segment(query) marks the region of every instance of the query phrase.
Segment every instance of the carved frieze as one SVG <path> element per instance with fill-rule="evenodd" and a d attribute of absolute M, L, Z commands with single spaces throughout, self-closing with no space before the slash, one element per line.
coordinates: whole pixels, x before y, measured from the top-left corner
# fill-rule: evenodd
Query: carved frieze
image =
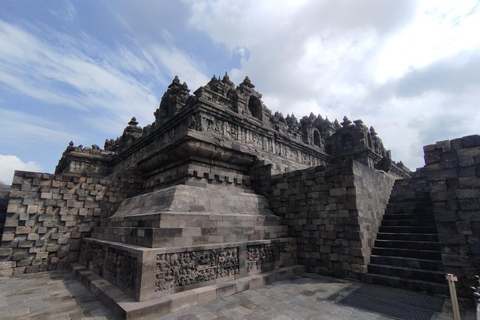
<path fill-rule="evenodd" d="M 156 258 L 156 291 L 164 291 L 179 287 L 187 286 L 237 274 L 239 270 L 238 248 L 229 248 L 225 249 L 221 249 L 165 254 L 158 254 Z"/>
<path fill-rule="evenodd" d="M 222 135 L 230 139 L 254 146 L 259 150 L 274 153 L 290 160 L 296 161 L 310 166 L 324 164 L 321 160 L 310 154 L 292 147 L 286 144 L 277 141 L 276 138 L 272 138 L 265 136 L 258 132 L 253 131 L 230 122 L 218 119 L 214 116 L 210 115 L 207 117 L 202 115 L 190 116 L 188 128 L 199 131 L 209 132 Z"/>
<path fill-rule="evenodd" d="M 247 247 L 247 270 L 249 271 L 262 270 L 262 265 L 269 263 L 275 262 L 280 260 L 280 253 L 286 252 L 286 242 L 278 243 L 259 245 L 251 246 Z"/>

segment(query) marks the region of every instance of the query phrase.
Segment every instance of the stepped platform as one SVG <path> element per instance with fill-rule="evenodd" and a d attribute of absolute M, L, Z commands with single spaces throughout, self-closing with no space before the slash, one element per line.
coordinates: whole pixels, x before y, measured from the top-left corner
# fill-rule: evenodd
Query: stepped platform
<path fill-rule="evenodd" d="M 82 239 L 78 265 L 73 266 L 76 275 L 109 307 L 122 318 L 139 318 L 154 314 L 160 315 L 178 310 L 193 297 L 220 296 L 242 291 L 258 282 L 269 281 L 284 274 L 291 274 L 296 268 L 296 239 L 288 237 L 288 228 L 282 224 L 282 218 L 274 215 L 269 208 L 267 200 L 262 196 L 252 193 L 203 188 L 189 185 L 178 185 L 128 198 L 123 201 L 112 216 L 104 220 L 99 227 L 94 228 L 91 238 Z"/>

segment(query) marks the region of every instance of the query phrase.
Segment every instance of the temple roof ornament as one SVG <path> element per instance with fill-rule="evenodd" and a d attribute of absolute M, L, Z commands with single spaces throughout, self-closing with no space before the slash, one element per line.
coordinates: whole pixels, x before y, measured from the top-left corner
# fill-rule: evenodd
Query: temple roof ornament
<path fill-rule="evenodd" d="M 342 127 L 346 127 L 351 125 L 353 123 L 345 116 L 344 116 L 342 124 L 341 122 Z"/>

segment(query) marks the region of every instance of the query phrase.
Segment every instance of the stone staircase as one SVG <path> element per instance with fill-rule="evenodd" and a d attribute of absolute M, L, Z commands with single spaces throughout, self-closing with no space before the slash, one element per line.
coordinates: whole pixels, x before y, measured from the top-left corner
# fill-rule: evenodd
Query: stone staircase
<path fill-rule="evenodd" d="M 437 236 L 437 232 L 433 215 L 426 177 L 396 180 L 373 250 L 367 273 L 363 275 L 362 280 L 370 283 L 390 286 L 412 290 L 438 294 L 447 294 L 447 288 L 444 269 L 441 259 L 441 251 Z"/>

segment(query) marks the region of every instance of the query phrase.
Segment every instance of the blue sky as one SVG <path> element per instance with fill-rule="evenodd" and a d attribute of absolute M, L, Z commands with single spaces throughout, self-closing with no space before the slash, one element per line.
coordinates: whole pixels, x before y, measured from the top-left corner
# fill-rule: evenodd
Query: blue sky
<path fill-rule="evenodd" d="M 480 110 L 480 1 L 297 0 L 133 1 L 4 1 L 0 2 L 0 143 L 0 181 L 10 184 L 14 169 L 53 172 L 59 158 L 70 140 L 85 146 L 97 144 L 103 147 L 104 140 L 119 136 L 132 116 L 136 116 L 142 127 L 154 121 L 153 114 L 166 88 L 176 74 L 193 90 L 208 82 L 212 75 L 223 75 L 226 70 L 237 85 L 248 75 L 271 110 L 294 114 L 299 118 L 312 112 L 341 120 L 345 114 L 352 120 L 361 118 L 366 125 L 374 127 L 396 161 L 401 160 L 412 169 L 423 165 L 423 145 L 479 132 Z"/>

